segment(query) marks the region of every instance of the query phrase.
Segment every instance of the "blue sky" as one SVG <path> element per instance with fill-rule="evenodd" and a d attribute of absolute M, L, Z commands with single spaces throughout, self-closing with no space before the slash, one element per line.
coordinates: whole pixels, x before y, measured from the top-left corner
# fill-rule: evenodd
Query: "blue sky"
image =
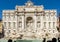
<path fill-rule="evenodd" d="M 2 10 L 11 9 L 9 10 L 14 9 L 15 9 L 15 6 L 18 5 L 24 5 L 24 3 L 25 3 L 29 0 L 0 0 L 0 19 L 2 19 Z M 58 14 L 60 11 L 60 0 L 31 0 L 34 4 L 35 5 L 43 5 L 45 9 L 57 9 Z"/>

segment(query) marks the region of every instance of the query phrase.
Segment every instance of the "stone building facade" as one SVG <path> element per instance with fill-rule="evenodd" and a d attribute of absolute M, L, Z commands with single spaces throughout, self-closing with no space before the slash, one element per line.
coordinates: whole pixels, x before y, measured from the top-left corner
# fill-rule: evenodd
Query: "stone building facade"
<path fill-rule="evenodd" d="M 24 3 L 26 4 L 22 6 L 18 6 L 18 4 L 15 8 L 15 10 L 3 10 L 3 22 L 4 30 L 5 38 L 11 38 L 15 39 L 13 38 L 27 39 L 39 39 L 46 38 L 50 39 L 54 37 L 57 38 L 57 36 L 58 32 L 56 27 L 57 23 L 57 19 L 56 14 L 57 16 L 57 11 L 52 9 L 53 10 L 44 10 L 44 9 L 43 5 L 38 6 L 33 4 L 31 1 L 26 2 L 28 3 Z"/>
<path fill-rule="evenodd" d="M 59 36 L 58 36 L 60 39 L 60 16 L 58 16 L 57 21 L 57 29 L 59 33 Z"/>
<path fill-rule="evenodd" d="M 0 33 L 2 33 L 2 20 L 0 20 Z"/>

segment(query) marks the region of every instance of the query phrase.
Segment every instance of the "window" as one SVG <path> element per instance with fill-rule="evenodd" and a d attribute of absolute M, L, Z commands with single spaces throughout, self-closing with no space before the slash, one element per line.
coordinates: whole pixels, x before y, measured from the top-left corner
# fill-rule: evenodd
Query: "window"
<path fill-rule="evenodd" d="M 55 28 L 55 22 L 53 22 L 53 28 Z"/>
<path fill-rule="evenodd" d="M 18 16 L 18 20 L 21 21 L 22 21 L 22 17 L 20 16 Z"/>
<path fill-rule="evenodd" d="M 37 23 L 37 27 L 40 28 L 40 24 L 41 25 L 39 20 Z"/>
<path fill-rule="evenodd" d="M 46 18 L 47 17 L 43 16 L 43 20 L 46 20 Z"/>
<path fill-rule="evenodd" d="M 50 15 L 49 13 L 49 17 L 48 20 L 51 20 Z"/>
<path fill-rule="evenodd" d="M 13 26 L 15 29 L 15 22 L 13 22 Z"/>
<path fill-rule="evenodd" d="M 8 30 L 8 34 L 9 33 L 12 31 Z"/>
<path fill-rule="evenodd" d="M 53 30 L 53 34 L 55 31 L 56 30 Z"/>
<path fill-rule="evenodd" d="M 48 31 L 51 32 L 51 30 Z"/>
<path fill-rule="evenodd" d="M 22 22 L 19 22 L 19 27 L 22 27 Z"/>
<path fill-rule="evenodd" d="M 15 15 L 13 15 L 13 19 L 15 19 Z"/>
<path fill-rule="evenodd" d="M 19 17 L 20 21 L 22 18 L 20 15 Z"/>
<path fill-rule="evenodd" d="M 10 13 L 8 16 L 8 19 L 10 19 Z"/>
<path fill-rule="evenodd" d="M 6 22 L 4 22 L 4 27 L 6 27 Z"/>
<path fill-rule="evenodd" d="M 49 14 L 47 11 L 46 15 L 48 18 L 48 14 Z"/>
<path fill-rule="evenodd" d="M 9 15 L 6 15 L 8 21 L 9 18 Z"/>
<path fill-rule="evenodd" d="M 55 17 L 53 15 L 53 19 L 55 22 Z"/>
<path fill-rule="evenodd" d="M 46 28 L 46 22 L 44 22 L 44 28 Z"/>
<path fill-rule="evenodd" d="M 9 17 L 10 19 L 10 15 L 9 13 Z"/>
<path fill-rule="evenodd" d="M 8 37 L 10 35 L 11 31 L 12 30 L 8 30 L 7 35 L 8 33 Z"/>
<path fill-rule="evenodd" d="M 6 19 L 6 14 L 4 17 L 5 21 Z"/>
<path fill-rule="evenodd" d="M 16 32 L 16 30 L 12 30 L 15 32 Z"/>
<path fill-rule="evenodd" d="M 50 29 L 51 22 L 49 22 L 49 27 Z"/>
<path fill-rule="evenodd" d="M 13 19 L 13 15 L 12 14 L 10 18 L 11 18 L 12 21 Z"/>
<path fill-rule="evenodd" d="M 9 29 L 11 24 L 9 21 L 8 24 Z"/>
<path fill-rule="evenodd" d="M 40 23 L 37 23 L 37 27 L 40 28 Z"/>
<path fill-rule="evenodd" d="M 40 16 L 37 16 L 37 20 L 40 20 Z"/>

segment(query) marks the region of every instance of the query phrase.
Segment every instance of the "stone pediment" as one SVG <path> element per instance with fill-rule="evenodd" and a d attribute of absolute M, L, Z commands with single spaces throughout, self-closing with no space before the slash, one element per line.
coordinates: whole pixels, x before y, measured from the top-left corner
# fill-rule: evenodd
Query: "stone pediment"
<path fill-rule="evenodd" d="M 27 4 L 26 2 L 24 6 L 16 6 L 17 11 L 20 12 L 38 12 L 43 11 L 44 8 L 43 5 L 37 6 L 32 3 L 34 2 L 28 1 Z"/>

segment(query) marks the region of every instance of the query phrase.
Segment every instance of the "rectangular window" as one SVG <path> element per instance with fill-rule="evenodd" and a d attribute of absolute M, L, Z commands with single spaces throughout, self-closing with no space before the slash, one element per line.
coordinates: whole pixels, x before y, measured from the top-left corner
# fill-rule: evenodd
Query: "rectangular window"
<path fill-rule="evenodd" d="M 46 20 L 46 18 L 47 17 L 43 16 L 43 20 Z"/>
<path fill-rule="evenodd" d="M 46 22 L 44 22 L 44 28 L 46 28 Z"/>
<path fill-rule="evenodd" d="M 53 22 L 53 28 L 55 28 L 55 22 Z"/>
<path fill-rule="evenodd" d="M 7 35 L 8 33 L 8 37 L 10 35 L 11 31 L 12 30 L 8 30 Z"/>
<path fill-rule="evenodd" d="M 19 18 L 20 19 L 22 19 L 21 15 Z"/>
<path fill-rule="evenodd" d="M 11 28 L 11 24 L 12 23 L 8 22 L 8 27 Z"/>
<path fill-rule="evenodd" d="M 19 27 L 22 27 L 22 22 L 19 22 Z"/>
<path fill-rule="evenodd" d="M 55 22 L 55 17 L 53 15 L 53 19 Z"/>
<path fill-rule="evenodd" d="M 4 22 L 4 27 L 6 27 L 6 22 Z"/>
<path fill-rule="evenodd" d="M 49 16 L 48 20 L 51 20 L 50 15 Z"/>
<path fill-rule="evenodd" d="M 11 18 L 12 21 L 13 19 L 13 15 L 12 14 L 10 18 Z"/>
<path fill-rule="evenodd" d="M 40 23 L 37 23 L 37 27 L 40 28 Z"/>
<path fill-rule="evenodd" d="M 37 27 L 40 28 L 40 21 L 37 21 Z"/>
<path fill-rule="evenodd" d="M 52 22 L 49 22 L 49 29 L 51 26 L 50 27 L 51 23 Z"/>
<path fill-rule="evenodd" d="M 10 18 L 10 13 L 9 15 L 9 20 Z"/>
<path fill-rule="evenodd" d="M 12 33 L 10 32 L 12 31 L 8 30 L 9 33 Z"/>
<path fill-rule="evenodd" d="M 13 28 L 15 28 L 15 22 L 13 22 Z"/>
<path fill-rule="evenodd" d="M 13 15 L 13 19 L 15 19 L 15 15 Z"/>
<path fill-rule="evenodd" d="M 20 15 L 18 18 L 19 21 L 22 21 L 22 17 Z"/>
<path fill-rule="evenodd" d="M 8 21 L 9 18 L 9 15 L 6 15 Z"/>
<path fill-rule="evenodd" d="M 41 20 L 39 15 L 38 17 L 37 15 L 37 20 Z"/>

